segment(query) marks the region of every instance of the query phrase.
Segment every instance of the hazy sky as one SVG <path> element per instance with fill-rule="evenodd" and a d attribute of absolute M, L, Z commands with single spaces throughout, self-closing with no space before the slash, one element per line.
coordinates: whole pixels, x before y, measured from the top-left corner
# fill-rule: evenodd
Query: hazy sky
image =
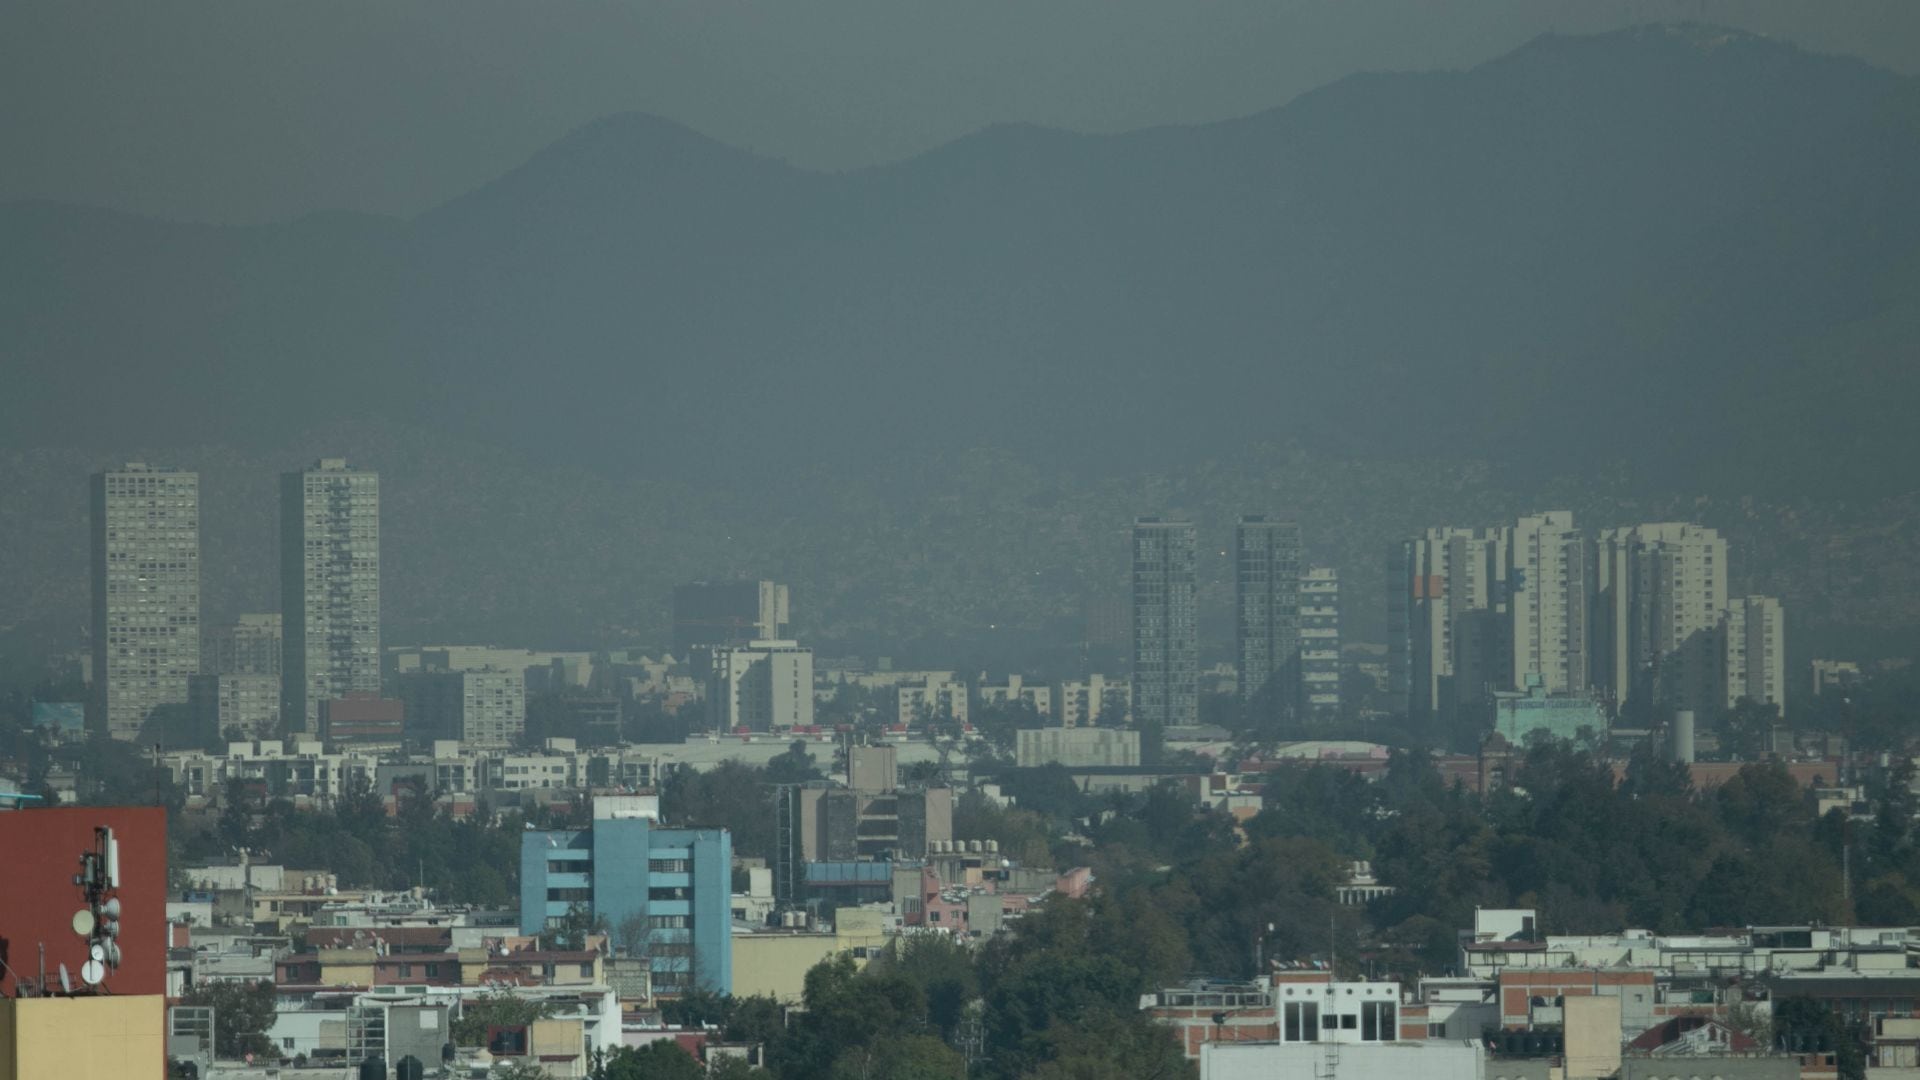
<path fill-rule="evenodd" d="M 1460 68 L 1494 57 L 1545 31 L 1585 32 L 1682 17 L 1734 25 L 1910 72 L 1920 68 L 1920 2 L 1912 0 L 942 0 L 124 0 L 6 0 L 0 7 L 0 200 L 41 196 L 203 221 L 255 221 L 339 208 L 409 215 L 499 174 L 574 127 L 610 112 L 651 111 L 731 143 L 813 168 L 846 168 L 908 156 L 995 121 L 1023 121 L 1092 132 L 1211 120 L 1260 111 L 1354 71 Z"/>

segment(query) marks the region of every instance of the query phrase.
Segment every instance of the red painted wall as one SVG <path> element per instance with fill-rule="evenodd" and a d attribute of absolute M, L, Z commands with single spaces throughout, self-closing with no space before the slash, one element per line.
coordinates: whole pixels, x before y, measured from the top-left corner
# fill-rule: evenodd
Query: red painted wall
<path fill-rule="evenodd" d="M 82 852 L 93 850 L 95 826 L 112 827 L 120 848 L 121 966 L 108 975 L 104 986 L 116 994 L 165 994 L 168 938 L 164 915 L 167 898 L 166 811 L 155 807 L 63 807 L 0 812 L 0 957 L 13 971 L 30 979 L 38 976 L 39 945 L 44 942 L 49 983 L 57 986 L 58 965 L 65 962 L 77 988 L 80 968 L 86 959 L 86 942 L 72 931 L 71 917 L 86 904 L 82 891 L 73 882 Z M 0 996 L 13 996 L 13 975 L 0 969 Z"/>

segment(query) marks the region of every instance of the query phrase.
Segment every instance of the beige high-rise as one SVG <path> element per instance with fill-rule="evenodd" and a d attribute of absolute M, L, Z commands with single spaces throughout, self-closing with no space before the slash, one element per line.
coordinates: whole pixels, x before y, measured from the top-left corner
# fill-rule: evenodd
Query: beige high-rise
<path fill-rule="evenodd" d="M 1579 693 L 1589 686 L 1588 618 L 1589 576 L 1588 540 L 1574 528 L 1573 515 L 1567 511 L 1554 511 L 1520 518 L 1510 533 L 1508 569 L 1511 655 L 1509 667 L 1511 686 L 1526 686 L 1526 675 L 1540 675 L 1543 688 L 1550 694 Z"/>
<path fill-rule="evenodd" d="M 1755 595 L 1734 599 L 1724 615 L 1722 629 L 1723 704 L 1731 708 L 1743 698 L 1779 707 L 1783 719 L 1786 700 L 1785 681 L 1785 628 L 1783 611 L 1778 599 Z"/>
<path fill-rule="evenodd" d="M 293 733 L 318 731 L 320 703 L 356 691 L 378 692 L 381 684 L 379 476 L 375 473 L 353 468 L 343 459 L 322 459 L 306 470 L 281 475 L 282 720 Z"/>
<path fill-rule="evenodd" d="M 1716 530 L 1692 523 L 1654 523 L 1604 531 L 1598 540 L 1600 639 L 1598 673 L 1618 701 L 1638 695 L 1651 703 L 1709 713 L 1722 704 L 1720 626 L 1728 604 L 1728 546 Z"/>
<path fill-rule="evenodd" d="M 190 679 L 200 668 L 199 484 L 197 474 L 135 462 L 91 476 L 93 690 L 88 722 L 91 729 L 121 739 L 133 739 L 156 709 L 167 706 L 187 707 Z"/>

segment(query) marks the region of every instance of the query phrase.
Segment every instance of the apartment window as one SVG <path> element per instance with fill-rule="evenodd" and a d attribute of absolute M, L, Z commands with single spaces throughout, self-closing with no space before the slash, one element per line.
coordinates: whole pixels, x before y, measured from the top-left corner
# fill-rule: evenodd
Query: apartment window
<path fill-rule="evenodd" d="M 590 978 L 593 974 L 593 966 L 592 962 L 584 962 L 579 965 L 579 975 L 584 978 Z"/>
<path fill-rule="evenodd" d="M 1316 1035 L 1319 1022 L 1318 1006 L 1317 1002 L 1286 1002 L 1284 1008 L 1284 1023 L 1283 1040 L 1289 1042 L 1312 1041 Z"/>
<path fill-rule="evenodd" d="M 662 874 L 669 873 L 688 873 L 690 869 L 690 861 L 686 859 L 654 859 L 649 861 L 648 868 L 650 873 Z"/>
<path fill-rule="evenodd" d="M 412 976 L 412 964 L 403 963 L 398 966 L 398 977 L 403 978 L 408 978 Z"/>
<path fill-rule="evenodd" d="M 683 886 L 675 886 L 671 887 L 660 887 L 650 888 L 648 893 L 650 901 L 662 901 L 685 900 L 689 899 L 690 890 Z"/>
<path fill-rule="evenodd" d="M 1369 1001 L 1362 1003 L 1360 1026 L 1362 1041 L 1393 1041 L 1396 1036 L 1396 1007 L 1392 1001 Z"/>
<path fill-rule="evenodd" d="M 435 978 L 439 976 L 439 964 L 435 963 L 427 963 L 425 967 L 426 976 L 430 978 Z"/>

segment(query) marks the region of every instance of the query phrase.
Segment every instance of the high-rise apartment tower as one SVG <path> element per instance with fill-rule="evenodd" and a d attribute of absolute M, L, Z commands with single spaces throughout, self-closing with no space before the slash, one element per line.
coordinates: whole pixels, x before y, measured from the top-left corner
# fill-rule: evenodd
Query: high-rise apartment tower
<path fill-rule="evenodd" d="M 1513 688 L 1529 685 L 1526 675 L 1541 676 L 1537 684 L 1550 694 L 1582 693 L 1589 688 L 1589 600 L 1592 590 L 1592 560 L 1589 540 L 1575 528 L 1571 511 L 1552 511 L 1520 518 L 1511 531 L 1506 575 L 1511 629 L 1508 639 L 1512 652 L 1507 668 Z"/>
<path fill-rule="evenodd" d="M 283 721 L 291 732 L 318 731 L 320 703 L 356 691 L 377 692 L 380 688 L 379 480 L 377 473 L 351 468 L 344 459 L 321 459 L 307 470 L 283 474 L 281 488 L 281 579 L 283 630 Z"/>
<path fill-rule="evenodd" d="M 135 462 L 91 476 L 91 535 L 93 690 L 89 722 L 93 731 L 132 740 L 157 707 L 187 705 L 190 677 L 200 669 L 200 601 L 199 491 L 197 474 Z"/>
<path fill-rule="evenodd" d="M 1193 523 L 1141 516 L 1132 528 L 1132 602 L 1133 712 L 1136 723 L 1187 726 L 1198 722 L 1198 645 L 1196 589 L 1196 533 Z"/>
<path fill-rule="evenodd" d="M 1720 626 L 1729 601 L 1727 542 L 1713 529 L 1690 523 L 1655 523 L 1602 531 L 1596 546 L 1596 592 L 1597 598 L 1595 682 L 1623 703 L 1635 701 L 1708 714 L 1722 703 Z"/>
<path fill-rule="evenodd" d="M 1308 716 L 1321 719 L 1337 719 L 1341 710 L 1341 650 L 1339 620 L 1339 582 L 1337 570 L 1330 567 L 1312 567 L 1302 575 L 1300 589 L 1300 661 L 1303 705 Z"/>
<path fill-rule="evenodd" d="M 1238 693 L 1243 702 L 1262 701 L 1266 706 L 1292 712 L 1300 703 L 1300 533 L 1296 523 L 1271 520 L 1263 515 L 1242 516 L 1236 529 L 1236 630 Z"/>
<path fill-rule="evenodd" d="M 1759 704 L 1776 706 L 1784 719 L 1786 699 L 1785 676 L 1785 624 L 1781 605 L 1776 598 L 1755 595 L 1733 600 L 1724 616 L 1722 631 L 1724 704 L 1730 708 L 1744 698 Z"/>

